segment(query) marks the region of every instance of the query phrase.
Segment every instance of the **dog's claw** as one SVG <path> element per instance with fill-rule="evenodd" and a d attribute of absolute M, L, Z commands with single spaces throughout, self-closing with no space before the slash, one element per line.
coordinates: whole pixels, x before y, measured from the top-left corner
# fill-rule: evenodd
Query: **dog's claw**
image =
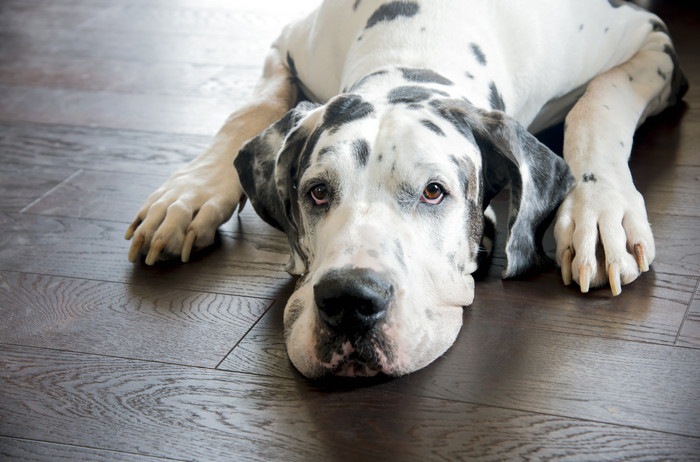
<path fill-rule="evenodd" d="M 613 296 L 617 296 L 621 294 L 621 286 L 620 265 L 617 263 L 611 263 L 608 268 L 608 275 L 610 287 L 612 292 Z"/>
<path fill-rule="evenodd" d="M 590 267 L 586 265 L 581 265 L 579 273 L 579 281 L 580 289 L 582 293 L 588 293 L 590 288 L 591 271 Z"/>
<path fill-rule="evenodd" d="M 128 260 L 131 262 L 135 262 L 139 256 L 140 250 L 145 241 L 145 237 L 142 235 L 138 235 L 131 244 L 128 255 Z"/>
<path fill-rule="evenodd" d="M 567 248 L 562 255 L 561 260 L 561 272 L 564 285 L 569 286 L 572 282 L 572 262 L 573 256 L 570 248 Z"/>
<path fill-rule="evenodd" d="M 145 260 L 145 263 L 150 266 L 154 265 L 158 260 L 159 255 L 166 246 L 166 242 L 160 239 L 156 239 L 156 241 L 152 245 Z"/>
<path fill-rule="evenodd" d="M 638 243 L 634 245 L 634 255 L 638 265 L 641 271 L 645 272 L 649 271 L 649 265 L 645 249 L 643 244 Z"/>
<path fill-rule="evenodd" d="M 138 227 L 141 222 L 140 218 L 135 220 L 130 224 L 126 231 L 124 236 L 126 240 L 130 240 L 133 236 L 137 227 Z"/>
<path fill-rule="evenodd" d="M 195 231 L 191 228 L 187 233 L 183 243 L 181 254 L 181 261 L 186 264 L 189 261 L 192 249 L 197 236 Z"/>

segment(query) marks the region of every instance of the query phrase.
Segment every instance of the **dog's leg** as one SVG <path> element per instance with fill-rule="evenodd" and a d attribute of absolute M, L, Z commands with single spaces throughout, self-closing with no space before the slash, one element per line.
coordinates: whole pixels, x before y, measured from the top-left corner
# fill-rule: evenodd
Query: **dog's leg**
<path fill-rule="evenodd" d="M 565 133 L 564 156 L 577 180 L 575 186 L 559 209 L 555 230 L 557 245 L 557 261 L 560 265 L 564 283 L 578 282 L 583 293 L 608 281 L 614 295 L 621 293 L 621 285 L 634 281 L 641 272 L 647 271 L 655 256 L 655 246 L 645 207 L 644 199 L 634 186 L 628 163 L 635 129 L 647 116 L 661 111 L 682 92 L 683 80 L 669 37 L 663 27 L 654 27 L 640 50 L 629 60 L 592 80 L 583 96 L 567 116 Z"/>
<path fill-rule="evenodd" d="M 149 197 L 126 232 L 126 239 L 133 239 L 129 253 L 129 260 L 135 261 L 140 254 L 146 255 L 145 262 L 150 265 L 163 258 L 180 256 L 183 262 L 188 262 L 192 248 L 203 248 L 212 244 L 218 227 L 230 218 L 243 195 L 243 191 L 233 162 L 243 144 L 283 116 L 296 102 L 297 90 L 290 73 L 277 49 L 273 48 L 267 56 L 262 77 L 250 102 L 230 116 L 215 137 L 210 147 L 187 165 L 173 174 L 168 180 Z"/>

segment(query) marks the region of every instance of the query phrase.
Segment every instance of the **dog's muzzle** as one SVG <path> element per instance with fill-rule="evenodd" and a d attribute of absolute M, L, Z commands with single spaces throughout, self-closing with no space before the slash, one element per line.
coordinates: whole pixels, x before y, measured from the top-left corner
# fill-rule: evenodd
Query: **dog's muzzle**
<path fill-rule="evenodd" d="M 390 281 L 378 272 L 371 269 L 361 268 L 350 268 L 333 270 L 325 274 L 313 287 L 315 301 L 320 319 L 337 335 L 343 335 L 352 338 L 370 331 L 386 318 L 388 308 L 394 294 L 394 288 Z"/>

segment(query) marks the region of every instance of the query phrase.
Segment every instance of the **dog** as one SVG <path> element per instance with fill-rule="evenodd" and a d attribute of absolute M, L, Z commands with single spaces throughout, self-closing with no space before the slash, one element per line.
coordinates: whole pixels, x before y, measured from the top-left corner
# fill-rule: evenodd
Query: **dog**
<path fill-rule="evenodd" d="M 632 4 L 614 0 L 441 0 L 330 0 L 302 20 L 287 26 L 272 46 L 252 100 L 230 116 L 207 149 L 150 196 L 126 232 L 132 262 L 144 256 L 147 265 L 178 256 L 187 263 L 192 251 L 213 244 L 216 230 L 247 198 L 263 220 L 287 234 L 291 251 L 287 272 L 300 277 L 283 315 L 287 351 L 294 366 L 306 377 L 403 375 L 428 365 L 452 346 L 461 327 L 463 309 L 474 301 L 474 273 L 487 258 L 493 245 L 495 216 L 489 205 L 494 196 L 509 185 L 511 198 L 503 277 L 512 278 L 538 270 L 549 262 L 539 239 L 555 218 L 556 258 L 565 284 L 578 283 L 582 292 L 608 283 L 615 296 L 654 261 L 655 249 L 642 195 L 635 188 L 627 163 L 635 130 L 645 119 L 680 100 L 687 88 L 666 26 L 658 17 Z M 563 158 L 554 154 L 531 134 L 565 120 Z"/>

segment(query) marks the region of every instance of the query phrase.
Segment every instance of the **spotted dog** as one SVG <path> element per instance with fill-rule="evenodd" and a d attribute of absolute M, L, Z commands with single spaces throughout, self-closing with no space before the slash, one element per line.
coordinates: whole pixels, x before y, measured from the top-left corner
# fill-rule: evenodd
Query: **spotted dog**
<path fill-rule="evenodd" d="M 287 270 L 300 279 L 284 311 L 284 329 L 288 353 L 295 367 L 308 378 L 329 375 L 402 375 L 426 366 L 453 344 L 462 323 L 462 308 L 473 303 L 473 274 L 492 244 L 494 224 L 489 201 L 509 184 L 511 196 L 504 277 L 516 277 L 548 263 L 539 239 L 556 212 L 556 255 L 565 285 L 575 281 L 582 291 L 608 283 L 615 294 L 649 268 L 656 252 L 642 197 L 634 186 L 627 163 L 636 126 L 681 98 L 686 88 L 667 29 L 659 18 L 631 4 L 612 0 L 466 0 L 421 1 L 333 0 L 326 2 L 306 18 L 286 27 L 267 55 L 262 78 L 251 101 L 232 114 L 206 151 L 174 175 L 148 199 L 125 235 L 134 239 L 128 256 L 132 261 L 144 254 L 146 265 L 175 255 L 188 262 L 192 250 L 211 245 L 217 228 L 246 197 L 264 220 L 287 234 L 292 254 Z M 563 160 L 529 134 L 566 120 Z"/>

